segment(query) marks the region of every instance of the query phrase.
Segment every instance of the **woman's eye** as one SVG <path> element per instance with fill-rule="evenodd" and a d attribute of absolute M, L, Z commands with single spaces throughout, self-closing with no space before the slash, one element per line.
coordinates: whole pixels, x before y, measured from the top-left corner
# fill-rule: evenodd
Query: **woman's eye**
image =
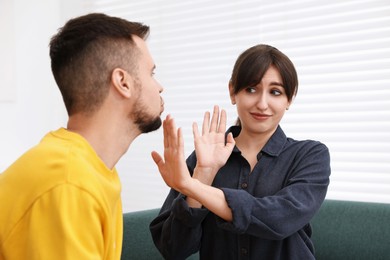
<path fill-rule="evenodd" d="M 246 92 L 249 93 L 255 93 L 256 92 L 255 88 L 251 87 L 247 87 L 249 88 L 246 88 Z"/>
<path fill-rule="evenodd" d="M 275 89 L 273 90 L 271 90 L 271 94 L 277 96 L 282 95 L 282 91 Z"/>

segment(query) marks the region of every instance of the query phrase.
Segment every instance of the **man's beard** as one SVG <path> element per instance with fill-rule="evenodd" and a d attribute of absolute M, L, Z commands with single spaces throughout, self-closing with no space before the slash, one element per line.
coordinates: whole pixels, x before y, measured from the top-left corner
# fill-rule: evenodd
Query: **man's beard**
<path fill-rule="evenodd" d="M 141 100 L 141 96 L 142 88 L 141 83 L 138 77 L 136 75 L 134 79 L 134 84 L 135 88 L 139 91 L 137 96 L 136 97 L 137 99 L 134 105 L 135 110 L 130 114 L 130 118 L 132 118 L 137 126 L 141 133 L 148 133 L 156 130 L 159 129 L 162 124 L 162 119 L 161 121 L 160 115 L 156 116 L 152 116 L 147 113 L 148 109 L 143 100 Z"/>
<path fill-rule="evenodd" d="M 156 116 L 152 116 L 146 113 L 147 109 L 145 105 L 141 104 L 141 103 L 139 98 L 134 106 L 136 110 L 132 113 L 132 118 L 134 119 L 134 123 L 137 125 L 139 130 L 143 133 L 148 133 L 156 130 L 159 129 L 162 124 L 162 119 L 161 121 L 160 115 Z"/>

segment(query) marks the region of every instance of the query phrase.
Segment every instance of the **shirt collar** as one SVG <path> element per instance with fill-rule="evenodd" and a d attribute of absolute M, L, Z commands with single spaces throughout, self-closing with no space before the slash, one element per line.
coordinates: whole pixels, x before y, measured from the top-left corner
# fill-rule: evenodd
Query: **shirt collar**
<path fill-rule="evenodd" d="M 282 151 L 287 141 L 287 137 L 279 125 L 276 130 L 263 148 L 261 152 L 267 154 L 271 156 L 278 156 Z M 241 127 L 239 126 L 231 126 L 228 130 L 226 134 L 227 134 L 231 132 L 233 135 L 233 137 L 237 137 L 241 131 Z M 237 146 L 235 146 L 233 151 L 235 152 L 239 152 Z"/>

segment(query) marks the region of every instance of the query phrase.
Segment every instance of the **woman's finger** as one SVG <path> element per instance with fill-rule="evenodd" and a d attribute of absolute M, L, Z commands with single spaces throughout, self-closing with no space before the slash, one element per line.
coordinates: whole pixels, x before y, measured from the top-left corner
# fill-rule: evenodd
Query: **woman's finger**
<path fill-rule="evenodd" d="M 193 134 L 194 138 L 194 140 L 197 140 L 199 137 L 199 131 L 198 126 L 196 122 L 195 121 L 192 125 Z"/>
<path fill-rule="evenodd" d="M 210 127 L 209 132 L 215 132 L 213 131 L 217 132 L 218 128 L 219 114 L 219 106 L 215 105 L 213 111 L 212 120 L 211 118 L 211 123 Z"/>
<path fill-rule="evenodd" d="M 169 114 L 163 122 L 163 135 L 164 149 L 168 148 L 169 147 L 168 134 L 167 125 L 167 121 L 169 116 Z"/>
<path fill-rule="evenodd" d="M 204 135 L 209 132 L 210 127 L 209 123 L 210 125 L 210 114 L 207 110 L 207 112 L 205 112 L 202 126 L 202 135 Z"/>
<path fill-rule="evenodd" d="M 219 133 L 225 133 L 226 131 L 226 124 L 227 118 L 226 111 L 223 109 L 222 109 L 219 123 L 217 131 Z"/>
<path fill-rule="evenodd" d="M 184 155 L 184 140 L 182 130 L 180 127 L 177 131 L 178 145 L 179 151 L 178 151 L 180 155 Z"/>
<path fill-rule="evenodd" d="M 177 138 L 176 128 L 175 123 L 173 118 L 171 118 L 168 120 L 168 124 L 167 129 L 168 135 L 169 147 L 171 147 L 171 148 L 176 146 Z"/>
<path fill-rule="evenodd" d="M 152 151 L 151 155 L 153 160 L 160 170 L 160 167 L 162 167 L 164 163 L 163 159 L 160 154 L 155 151 Z"/>

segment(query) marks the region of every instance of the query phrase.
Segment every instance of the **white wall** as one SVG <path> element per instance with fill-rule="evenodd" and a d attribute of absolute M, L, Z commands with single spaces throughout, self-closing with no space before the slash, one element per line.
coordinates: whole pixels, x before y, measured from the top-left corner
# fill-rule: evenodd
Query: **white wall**
<path fill-rule="evenodd" d="M 0 0 L 0 30 L 2 34 L 0 44 L 0 88 L 0 116 L 1 120 L 0 135 L 0 173 L 4 170 L 27 149 L 39 142 L 45 133 L 65 125 L 67 117 L 60 93 L 56 85 L 50 69 L 49 47 L 48 46 L 50 39 L 63 24 L 65 20 L 80 13 L 81 9 L 77 1 L 43 0 L 36 1 L 20 0 Z"/>
<path fill-rule="evenodd" d="M 59 22 L 59 6 L 58 1 L 47 0 L 43 1 L 2 0 L 0 11 L 1 21 L 0 25 L 1 31 L 7 34 L 2 34 L 0 57 L 8 57 L 0 60 L 0 95 L 7 98 L 0 98 L 0 117 L 2 121 L 0 129 L 0 171 L 3 170 L 23 152 L 32 145 L 36 144 L 47 131 L 64 123 L 64 111 L 61 104 L 61 98 L 51 74 L 48 50 L 48 45 L 51 35 L 55 32 Z"/>

